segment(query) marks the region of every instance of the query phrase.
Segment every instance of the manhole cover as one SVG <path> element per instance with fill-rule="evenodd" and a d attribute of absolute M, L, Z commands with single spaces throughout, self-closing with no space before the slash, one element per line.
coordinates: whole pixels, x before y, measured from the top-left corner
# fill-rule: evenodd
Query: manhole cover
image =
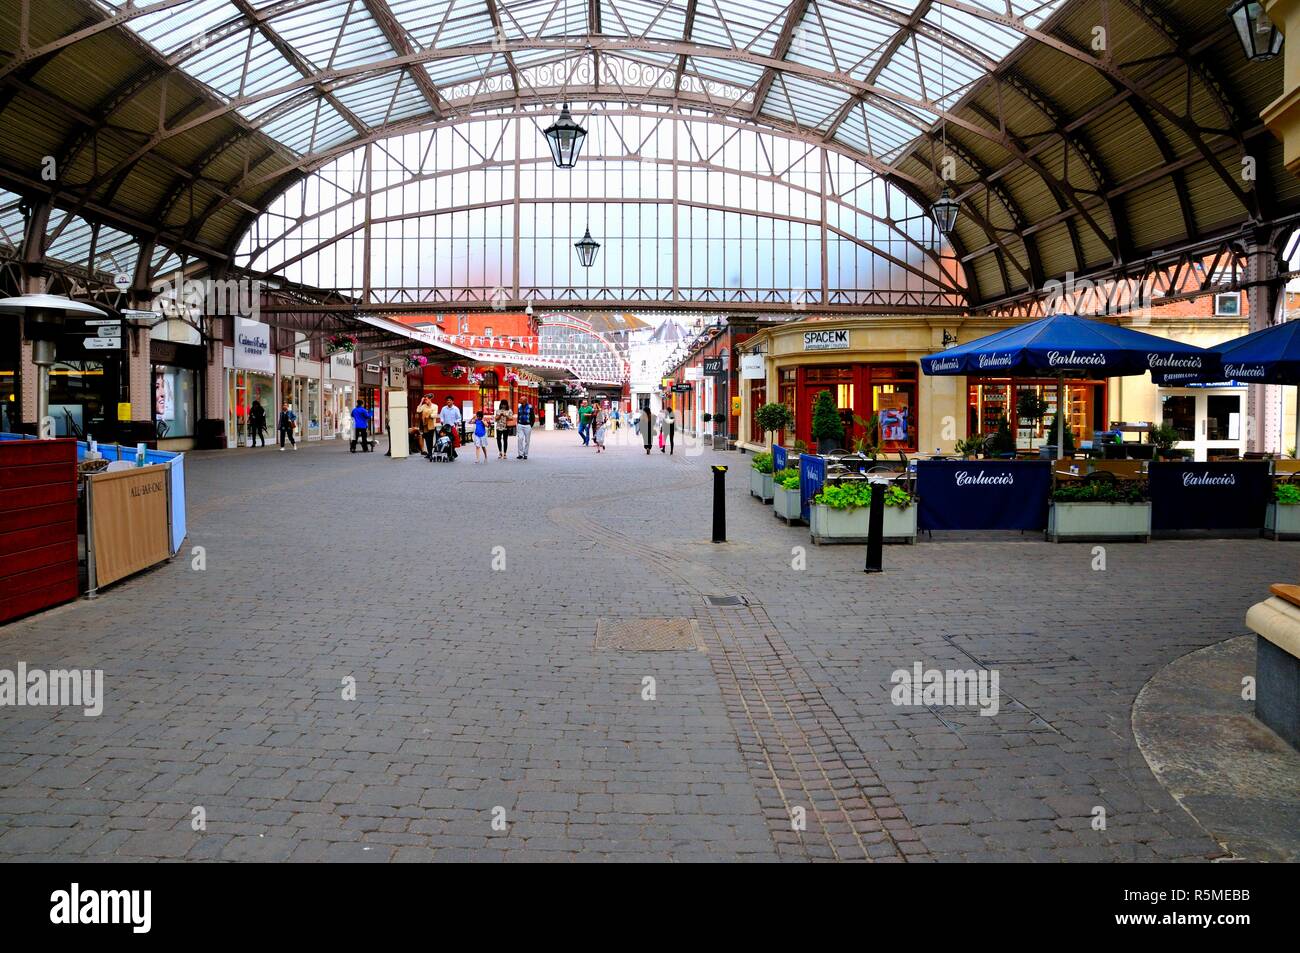
<path fill-rule="evenodd" d="M 594 648 L 598 650 L 623 651 L 706 651 L 695 620 L 683 618 L 642 619 L 620 620 L 598 619 Z"/>
<path fill-rule="evenodd" d="M 748 605 L 748 601 L 745 597 L 737 595 L 706 595 L 705 598 L 708 605 L 718 607 Z"/>

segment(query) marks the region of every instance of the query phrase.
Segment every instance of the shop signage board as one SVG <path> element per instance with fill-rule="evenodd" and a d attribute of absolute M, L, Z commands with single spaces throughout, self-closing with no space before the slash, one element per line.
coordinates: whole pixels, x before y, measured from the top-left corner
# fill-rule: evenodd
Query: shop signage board
<path fill-rule="evenodd" d="M 922 530 L 1040 530 L 1046 528 L 1052 461 L 926 460 L 917 462 L 918 528 Z"/>
<path fill-rule="evenodd" d="M 119 349 L 123 346 L 121 337 L 89 337 L 84 340 L 84 347 L 91 350 L 102 350 Z"/>
<path fill-rule="evenodd" d="M 816 455 L 801 454 L 799 459 L 800 481 L 801 518 L 805 521 L 810 520 L 810 511 L 811 501 L 821 490 L 825 482 L 826 474 L 826 462 L 824 458 Z"/>
<path fill-rule="evenodd" d="M 91 505 L 95 576 L 94 586 L 103 586 L 168 559 L 171 555 L 168 519 L 168 471 L 165 466 L 154 465 L 96 474 L 90 476 L 92 497 Z"/>
<path fill-rule="evenodd" d="M 786 469 L 787 465 L 787 450 L 783 447 L 779 445 L 774 445 L 772 449 L 773 459 L 773 468 L 774 472 Z"/>
<path fill-rule="evenodd" d="M 234 367 L 242 369 L 258 371 L 268 374 L 275 374 L 275 356 L 271 348 L 271 332 L 267 324 L 239 316 L 236 321 L 233 352 Z"/>
<path fill-rule="evenodd" d="M 704 375 L 703 368 L 698 366 L 684 368 L 683 376 L 686 381 L 691 381 L 702 382 Z"/>
<path fill-rule="evenodd" d="M 351 381 L 355 376 L 355 361 L 353 352 L 341 351 L 330 354 L 330 370 L 332 378 Z"/>
<path fill-rule="evenodd" d="M 1267 502 L 1271 497 L 1271 482 L 1266 461 L 1227 461 L 1223 462 L 1152 462 L 1148 474 L 1152 507 L 1152 530 L 1215 529 L 1258 529 L 1263 527 Z"/>
<path fill-rule="evenodd" d="M 803 337 L 803 347 L 804 351 L 843 349 L 849 349 L 849 333 L 847 329 L 840 329 L 836 330 L 827 330 L 805 331 Z"/>
<path fill-rule="evenodd" d="M 717 358 L 706 358 L 703 362 L 703 375 L 711 377 L 720 377 L 725 375 L 724 360 L 719 357 Z"/>
<path fill-rule="evenodd" d="M 765 379 L 766 375 L 764 358 L 763 354 L 746 354 L 741 356 L 741 379 L 751 380 L 756 379 Z"/>

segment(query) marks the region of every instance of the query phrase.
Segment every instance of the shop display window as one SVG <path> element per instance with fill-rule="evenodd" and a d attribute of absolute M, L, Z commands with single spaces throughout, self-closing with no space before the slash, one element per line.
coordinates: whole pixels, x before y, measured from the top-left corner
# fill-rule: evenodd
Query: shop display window
<path fill-rule="evenodd" d="M 193 436 L 197 403 L 197 374 L 195 370 L 165 365 L 153 365 L 154 393 L 154 416 L 156 433 L 159 439 L 170 439 Z"/>

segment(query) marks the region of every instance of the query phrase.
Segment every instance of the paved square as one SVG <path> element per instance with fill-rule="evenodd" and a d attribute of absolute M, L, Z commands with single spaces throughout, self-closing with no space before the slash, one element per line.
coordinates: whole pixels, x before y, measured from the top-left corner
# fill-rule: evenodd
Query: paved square
<path fill-rule="evenodd" d="M 884 575 L 862 574 L 862 547 L 811 547 L 806 528 L 787 527 L 748 494 L 748 457 L 735 454 L 646 454 L 616 437 L 599 457 L 569 433 L 536 433 L 531 459 L 445 465 L 348 453 L 345 444 L 309 445 L 297 454 L 247 450 L 189 455 L 190 538 L 178 559 L 101 595 L 0 629 L 0 667 L 103 668 L 107 699 L 98 719 L 71 709 L 0 709 L 0 859 L 425 860 L 1158 860 L 1215 858 L 1224 852 L 1155 780 L 1134 744 L 1129 715 L 1137 691 L 1165 664 L 1192 650 L 1244 632 L 1243 612 L 1273 580 L 1294 577 L 1297 544 L 1242 540 L 1108 545 L 1106 572 L 1093 572 L 1091 546 L 1051 545 L 1018 536 L 889 547 Z M 974 708 L 898 707 L 890 701 L 891 673 L 917 664 L 936 669 L 997 669 L 1001 679 L 1000 713 L 982 718 Z M 636 652 L 595 650 L 597 620 L 695 619 L 706 651 Z M 728 545 L 710 545 L 711 461 L 728 463 Z M 741 595 L 748 604 L 710 605 L 716 594 Z M 191 546 L 204 547 L 206 569 L 192 569 Z"/>

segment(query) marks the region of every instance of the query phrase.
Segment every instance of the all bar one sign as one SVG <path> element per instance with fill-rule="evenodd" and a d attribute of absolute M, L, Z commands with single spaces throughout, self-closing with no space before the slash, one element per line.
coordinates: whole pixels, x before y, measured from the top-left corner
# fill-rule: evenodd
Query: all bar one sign
<path fill-rule="evenodd" d="M 804 351 L 817 350 L 842 349 L 849 349 L 849 334 L 847 329 L 831 330 L 805 331 L 803 337 L 803 347 Z"/>

